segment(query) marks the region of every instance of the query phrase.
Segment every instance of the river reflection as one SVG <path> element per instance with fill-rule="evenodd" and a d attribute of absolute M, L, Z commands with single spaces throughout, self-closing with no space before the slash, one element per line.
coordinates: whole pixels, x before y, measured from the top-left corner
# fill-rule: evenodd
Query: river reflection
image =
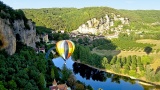
<path fill-rule="evenodd" d="M 120 76 L 115 74 L 107 73 L 103 71 L 98 70 L 80 63 L 73 62 L 71 58 L 70 58 L 66 61 L 66 65 L 69 69 L 73 70 L 73 72 L 77 80 L 78 80 L 85 83 L 87 85 L 93 86 L 94 90 L 98 90 L 98 88 L 102 88 L 104 90 L 151 90 L 154 88 L 152 87 L 144 86 L 144 85 L 142 86 L 141 84 L 137 83 L 137 81 L 131 79 L 131 78 Z M 63 59 L 59 57 L 60 58 L 57 58 L 53 59 L 53 62 L 57 67 L 62 68 L 62 67 L 64 64 L 64 63 Z"/>
<path fill-rule="evenodd" d="M 90 80 L 91 79 L 95 81 L 95 80 L 98 81 L 104 82 L 108 79 L 107 78 L 111 79 L 111 82 L 121 83 L 120 82 L 121 79 L 125 81 L 126 82 L 130 82 L 131 84 L 135 84 L 136 83 L 135 80 L 132 79 L 127 77 L 120 76 L 115 74 L 107 73 L 103 71 L 101 71 L 97 69 L 95 69 L 93 68 L 80 63 L 75 63 L 77 62 L 73 63 L 73 70 L 74 74 L 78 74 L 79 72 L 80 76 L 81 76 L 87 80 Z"/>

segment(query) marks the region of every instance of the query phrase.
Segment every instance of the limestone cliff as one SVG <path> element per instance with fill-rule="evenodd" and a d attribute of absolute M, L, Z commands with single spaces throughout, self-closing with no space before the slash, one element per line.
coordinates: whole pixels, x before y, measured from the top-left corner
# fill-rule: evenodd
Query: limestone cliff
<path fill-rule="evenodd" d="M 6 52 L 10 55 L 14 54 L 16 50 L 16 41 L 20 41 L 27 45 L 28 46 L 35 47 L 36 36 L 36 32 L 35 25 L 31 22 L 33 21 L 28 20 L 27 23 L 27 24 L 30 29 L 26 29 L 25 24 L 24 26 L 24 21 L 22 20 L 14 20 L 14 22 L 12 23 L 9 22 L 9 19 L 4 19 L 0 18 L 0 35 L 1 35 L 0 39 L 1 43 L 1 48 L 0 46 L 1 50 L 2 48 L 6 50 Z"/>
<path fill-rule="evenodd" d="M 105 16 L 99 19 L 94 18 L 90 20 L 89 20 L 85 23 L 80 26 L 79 27 L 78 29 L 73 31 L 73 32 L 77 32 L 85 34 L 87 33 L 90 34 L 95 34 L 99 33 L 100 34 L 105 33 L 103 32 L 110 29 L 114 29 L 113 28 L 114 24 L 118 21 L 119 21 L 122 23 L 118 26 L 114 27 L 114 28 L 118 29 L 123 27 L 124 24 L 129 24 L 129 19 L 127 18 L 120 17 L 120 15 L 116 15 L 112 13 L 112 17 L 110 17 L 110 16 L 106 14 Z"/>
<path fill-rule="evenodd" d="M 5 49 L 9 55 L 13 55 L 11 54 L 15 53 L 16 49 L 16 39 L 13 33 L 13 31 L 11 27 L 10 28 L 9 24 L 7 20 L 4 20 L 0 18 L 0 27 L 1 37 L 4 37 L 2 38 L 1 39 L 2 45 L 3 47 L 1 48 L 5 48 Z"/>
<path fill-rule="evenodd" d="M 18 38 L 15 39 L 18 39 L 19 38 L 21 42 L 22 42 L 28 46 L 35 47 L 36 37 L 36 30 L 35 26 L 32 22 L 31 20 L 28 20 L 27 24 L 29 27 L 29 29 L 26 29 L 24 23 L 24 21 L 22 20 L 15 20 L 13 24 L 13 31 L 14 35 Z"/>

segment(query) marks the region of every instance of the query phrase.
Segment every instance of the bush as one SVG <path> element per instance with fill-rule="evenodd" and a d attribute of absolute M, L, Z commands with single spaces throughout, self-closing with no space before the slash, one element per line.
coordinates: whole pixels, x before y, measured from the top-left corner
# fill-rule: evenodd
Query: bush
<path fill-rule="evenodd" d="M 146 48 L 145 46 L 144 53 L 145 51 L 147 55 L 148 54 L 152 52 L 152 48 L 148 46 Z"/>

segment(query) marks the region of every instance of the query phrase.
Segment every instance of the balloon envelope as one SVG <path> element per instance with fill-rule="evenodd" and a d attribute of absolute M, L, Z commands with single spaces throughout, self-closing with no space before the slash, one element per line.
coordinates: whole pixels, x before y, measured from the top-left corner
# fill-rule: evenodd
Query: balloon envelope
<path fill-rule="evenodd" d="M 74 51 L 75 47 L 74 43 L 72 41 L 68 40 L 60 40 L 62 41 L 58 41 L 56 44 L 56 49 L 60 56 L 61 56 L 66 60 L 71 56 Z"/>

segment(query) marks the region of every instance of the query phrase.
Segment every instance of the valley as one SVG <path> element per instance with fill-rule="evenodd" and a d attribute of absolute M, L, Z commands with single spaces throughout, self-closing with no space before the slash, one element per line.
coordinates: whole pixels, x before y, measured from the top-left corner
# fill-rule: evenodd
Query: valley
<path fill-rule="evenodd" d="M 87 77 L 84 75 L 88 75 L 87 70 L 94 73 L 90 73 L 93 80 L 92 83 L 98 78 L 94 78 L 94 75 L 98 75 L 101 81 L 107 81 L 106 78 L 108 78 L 118 83 L 120 83 L 119 79 L 123 78 L 125 83 L 119 86 L 127 85 L 126 81 L 136 84 L 134 88 L 145 89 L 146 85 L 143 83 L 146 82 L 154 84 L 152 88 L 159 89 L 160 83 L 160 30 L 160 10 L 126 10 L 116 9 L 108 7 L 95 7 L 73 8 L 51 8 L 29 9 L 17 9 L 15 10 L 0 1 L 0 63 L 0 72 L 2 72 L 0 75 L 0 86 L 3 90 L 12 89 L 35 89 L 46 90 L 51 85 L 54 80 L 58 81 L 58 84 L 66 83 L 68 87 L 74 90 L 82 90 L 86 89 L 93 90 L 93 89 L 88 83 L 88 85 L 75 79 L 75 76 L 78 72 L 82 75 L 78 76 Z M 77 71 L 71 70 L 64 65 L 62 69 L 56 67 L 57 64 L 53 63 L 53 59 L 59 58 L 60 56 L 55 49 L 56 43 L 61 40 L 69 40 L 73 41 L 75 45 L 75 49 L 72 55 L 72 63 L 74 67 L 73 69 L 77 69 Z M 108 74 L 103 74 L 100 70 L 108 72 Z M 137 84 L 137 82 L 133 81 L 134 79 L 138 80 L 141 84 Z M 45 55 L 48 50 L 49 52 L 46 59 Z M 113 85 L 113 82 L 109 82 L 110 85 Z M 81 68 L 86 72 L 81 72 Z M 112 78 L 110 73 L 114 74 Z M 84 65 L 85 68 L 80 67 Z M 141 85 L 141 87 L 136 86 L 137 85 Z M 126 78 L 124 77 L 129 77 L 130 79 Z"/>

